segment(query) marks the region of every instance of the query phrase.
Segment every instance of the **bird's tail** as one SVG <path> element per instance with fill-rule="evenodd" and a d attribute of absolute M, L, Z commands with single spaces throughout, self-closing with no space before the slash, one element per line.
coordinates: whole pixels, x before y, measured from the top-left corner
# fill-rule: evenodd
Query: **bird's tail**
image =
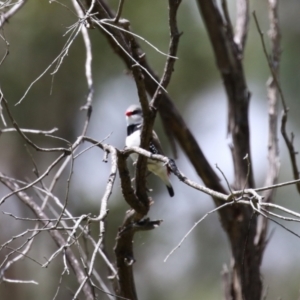
<path fill-rule="evenodd" d="M 167 184 L 166 188 L 167 187 L 170 197 L 173 197 L 174 195 L 174 191 L 172 186 L 170 185 L 169 187 Z"/>

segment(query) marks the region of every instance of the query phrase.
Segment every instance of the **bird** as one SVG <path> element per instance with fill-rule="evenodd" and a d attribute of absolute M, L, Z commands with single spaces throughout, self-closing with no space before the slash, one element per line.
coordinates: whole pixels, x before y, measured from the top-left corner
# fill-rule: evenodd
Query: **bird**
<path fill-rule="evenodd" d="M 126 147 L 138 147 L 140 146 L 143 121 L 143 116 L 142 109 L 137 105 L 133 104 L 128 107 L 125 113 L 127 125 L 127 135 L 125 143 Z M 174 197 L 174 191 L 171 183 L 169 178 L 170 174 L 170 169 L 165 163 L 149 159 L 147 161 L 147 166 L 148 170 L 156 175 L 163 181 L 167 188 L 169 193 L 170 197 Z M 159 139 L 156 133 L 152 130 L 152 136 L 150 141 L 149 150 L 152 154 L 157 154 L 164 155 Z M 129 155 L 133 161 L 136 162 L 138 158 L 138 153 L 133 153 Z"/>

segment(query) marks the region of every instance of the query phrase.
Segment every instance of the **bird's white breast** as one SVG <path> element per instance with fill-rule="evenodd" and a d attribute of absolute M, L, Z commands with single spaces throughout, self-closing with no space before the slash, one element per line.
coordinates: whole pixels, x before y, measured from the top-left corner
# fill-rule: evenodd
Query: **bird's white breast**
<path fill-rule="evenodd" d="M 148 159 L 147 166 L 149 171 L 160 177 L 168 186 L 170 185 L 168 177 L 168 174 L 167 169 L 164 163 Z M 128 147 L 139 147 L 140 145 L 140 137 L 141 131 L 137 130 L 130 135 L 126 137 L 125 145 Z M 132 153 L 131 155 L 130 153 L 130 158 L 135 162 L 137 162 L 138 157 L 138 153 Z"/>
<path fill-rule="evenodd" d="M 137 130 L 133 132 L 133 133 L 126 137 L 126 139 L 125 143 L 127 147 L 136 147 L 140 146 L 140 134 L 141 134 L 140 130 Z"/>
<path fill-rule="evenodd" d="M 141 134 L 140 130 L 137 130 L 131 134 L 130 135 L 126 137 L 125 145 L 128 147 L 139 147 L 140 145 L 140 134 Z M 133 153 L 130 156 L 133 161 L 137 161 L 138 155 L 139 154 Z"/>

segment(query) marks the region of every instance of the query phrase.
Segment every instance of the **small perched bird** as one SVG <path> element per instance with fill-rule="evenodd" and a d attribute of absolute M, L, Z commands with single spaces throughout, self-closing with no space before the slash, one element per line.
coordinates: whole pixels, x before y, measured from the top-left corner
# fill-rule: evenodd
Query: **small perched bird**
<path fill-rule="evenodd" d="M 125 144 L 128 147 L 140 146 L 141 138 L 141 131 L 143 122 L 143 118 L 142 111 L 140 107 L 136 105 L 132 105 L 125 111 L 127 126 L 127 135 Z M 148 170 L 156 175 L 165 183 L 168 190 L 170 196 L 172 197 L 174 196 L 174 192 L 173 188 L 169 179 L 170 171 L 168 167 L 162 162 L 152 160 L 148 158 L 147 165 Z M 152 133 L 152 137 L 150 141 L 149 151 L 154 154 L 164 155 L 161 146 L 159 139 L 154 130 Z M 134 162 L 136 162 L 139 154 L 133 153 L 130 156 Z"/>

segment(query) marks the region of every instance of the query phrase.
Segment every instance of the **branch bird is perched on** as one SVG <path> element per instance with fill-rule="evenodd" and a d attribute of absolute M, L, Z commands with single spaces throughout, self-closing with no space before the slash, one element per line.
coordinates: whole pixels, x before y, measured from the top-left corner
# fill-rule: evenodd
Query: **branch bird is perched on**
<path fill-rule="evenodd" d="M 127 147 L 139 147 L 141 140 L 141 133 L 142 129 L 143 119 L 142 111 L 140 107 L 136 105 L 132 105 L 125 111 L 127 126 L 127 135 L 125 143 Z M 162 162 L 152 160 L 148 158 L 147 165 L 148 170 L 158 176 L 165 184 L 171 197 L 175 196 L 173 188 L 169 179 L 170 171 L 167 165 Z M 149 147 L 149 151 L 154 154 L 164 155 L 161 146 L 159 139 L 155 132 L 153 130 Z M 138 154 L 133 152 L 130 156 L 133 161 L 136 162 L 138 158 Z"/>

